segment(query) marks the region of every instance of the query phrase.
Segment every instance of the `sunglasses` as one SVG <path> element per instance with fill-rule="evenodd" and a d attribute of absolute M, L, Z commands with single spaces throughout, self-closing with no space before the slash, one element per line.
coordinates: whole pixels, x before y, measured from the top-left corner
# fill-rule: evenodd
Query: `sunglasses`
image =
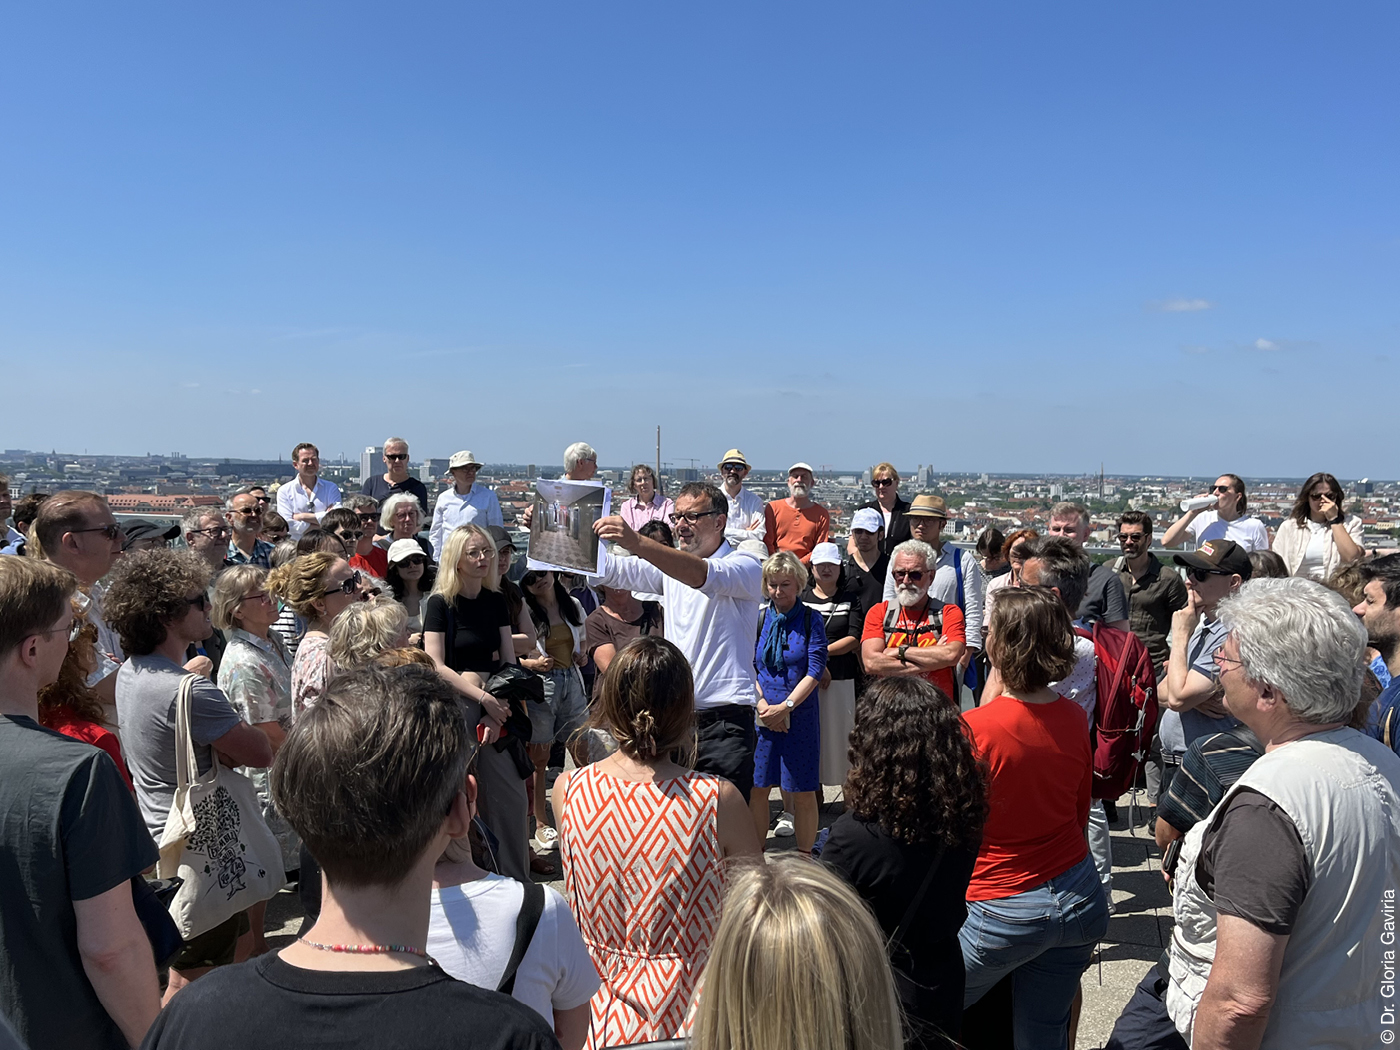
<path fill-rule="evenodd" d="M 194 607 L 207 612 L 210 603 L 207 594 L 201 593 L 197 596 L 185 599 L 185 601 L 190 607 Z"/>
<path fill-rule="evenodd" d="M 336 535 L 343 541 L 351 541 L 358 542 L 363 536 L 362 532 L 358 530 L 353 530 L 343 527 L 340 529 L 336 530 Z"/>
<path fill-rule="evenodd" d="M 728 463 L 722 464 L 720 468 L 722 472 L 741 472 L 748 469 L 744 464 L 736 463 Z"/>
<path fill-rule="evenodd" d="M 1323 499 L 1329 499 L 1334 502 L 1339 502 L 1341 498 L 1340 494 L 1336 493 L 1326 493 L 1314 492 L 1309 495 L 1309 500 L 1320 501 Z"/>
<path fill-rule="evenodd" d="M 1210 489 L 1214 493 L 1220 493 L 1233 491 L 1232 487 L 1228 485 L 1215 485 Z"/>
<path fill-rule="evenodd" d="M 378 521 L 379 515 L 377 512 L 360 512 L 357 516 L 362 523 L 374 523 Z"/>
<path fill-rule="evenodd" d="M 905 581 L 917 583 L 923 579 L 926 573 L 920 570 L 893 570 L 891 574 L 896 581 Z"/>
<path fill-rule="evenodd" d="M 1119 543 L 1139 542 L 1144 541 L 1147 537 L 1141 533 L 1124 533 L 1120 532 L 1117 537 Z"/>
<path fill-rule="evenodd" d="M 85 533 L 96 532 L 101 533 L 107 540 L 116 540 L 124 535 L 122 527 L 119 524 L 114 523 L 90 528 L 70 530 L 73 533 Z"/>
<path fill-rule="evenodd" d="M 256 517 L 262 514 L 261 508 L 256 507 L 249 508 L 235 508 L 232 513 L 248 517 Z"/>
<path fill-rule="evenodd" d="M 408 454 L 389 454 L 384 454 L 384 458 L 389 461 L 396 461 L 405 460 L 409 459 Z"/>
<path fill-rule="evenodd" d="M 879 479 L 872 479 L 872 487 L 887 487 L 895 484 L 894 479 L 888 478 L 883 478 Z"/>
<path fill-rule="evenodd" d="M 354 594 L 359 587 L 363 576 L 359 570 L 354 570 L 341 584 L 331 587 L 324 592 L 322 596 L 329 596 L 337 593 Z"/>
<path fill-rule="evenodd" d="M 697 524 L 703 518 L 721 513 L 719 511 L 711 510 L 712 511 L 700 512 L 670 513 L 669 518 L 672 524 L 677 524 L 683 520 L 687 523 L 693 525 Z"/>
<path fill-rule="evenodd" d="M 426 565 L 426 557 L 422 555 L 413 555 L 399 560 L 396 564 L 414 566 Z"/>
<path fill-rule="evenodd" d="M 1192 567 L 1187 569 L 1187 576 L 1194 581 L 1198 583 L 1203 583 L 1210 575 L 1230 576 L 1235 574 L 1221 570 L 1211 570 Z"/>

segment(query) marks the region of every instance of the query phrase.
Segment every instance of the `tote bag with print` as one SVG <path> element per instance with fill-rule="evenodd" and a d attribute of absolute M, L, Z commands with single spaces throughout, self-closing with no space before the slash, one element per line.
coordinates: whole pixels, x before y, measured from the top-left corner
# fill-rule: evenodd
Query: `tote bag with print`
<path fill-rule="evenodd" d="M 256 789 L 248 778 L 221 765 L 216 754 L 207 773 L 199 775 L 191 731 L 193 688 L 197 674 L 183 676 L 177 701 L 175 734 L 177 787 L 160 843 L 158 874 L 160 878 L 181 877 L 184 881 L 168 908 L 185 941 L 213 928 L 256 903 L 272 898 L 284 884 L 281 848 L 262 817 Z"/>

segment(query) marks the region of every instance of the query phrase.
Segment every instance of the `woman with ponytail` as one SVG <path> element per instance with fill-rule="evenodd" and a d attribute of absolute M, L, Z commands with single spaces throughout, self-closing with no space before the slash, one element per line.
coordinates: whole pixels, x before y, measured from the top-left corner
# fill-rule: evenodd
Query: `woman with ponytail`
<path fill-rule="evenodd" d="M 616 738 L 619 750 L 601 761 L 561 775 L 553 786 L 566 895 L 603 983 L 591 1001 L 590 1049 L 688 1036 L 687 1012 L 719 921 L 727 859 L 761 854 L 745 799 L 729 781 L 685 767 L 695 742 L 694 687 L 689 663 L 674 645 L 654 635 L 630 641 L 612 660 L 596 708 L 593 722 Z"/>

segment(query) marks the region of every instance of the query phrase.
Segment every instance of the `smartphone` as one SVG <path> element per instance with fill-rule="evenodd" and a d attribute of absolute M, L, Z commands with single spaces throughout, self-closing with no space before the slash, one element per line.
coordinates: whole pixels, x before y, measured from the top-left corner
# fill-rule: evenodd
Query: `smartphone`
<path fill-rule="evenodd" d="M 1180 837 L 1170 843 L 1163 856 L 1162 868 L 1169 876 L 1174 877 L 1182 844 L 1184 839 Z"/>

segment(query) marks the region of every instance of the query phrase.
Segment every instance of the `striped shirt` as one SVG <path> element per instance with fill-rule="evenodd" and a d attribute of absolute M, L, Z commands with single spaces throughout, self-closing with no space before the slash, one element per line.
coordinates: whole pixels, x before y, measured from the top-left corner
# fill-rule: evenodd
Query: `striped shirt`
<path fill-rule="evenodd" d="M 1209 814 L 1224 796 L 1227 791 L 1264 752 L 1263 745 L 1249 728 L 1241 724 L 1229 730 L 1200 738 L 1189 747 L 1166 793 L 1159 800 L 1157 815 L 1183 834 Z"/>

